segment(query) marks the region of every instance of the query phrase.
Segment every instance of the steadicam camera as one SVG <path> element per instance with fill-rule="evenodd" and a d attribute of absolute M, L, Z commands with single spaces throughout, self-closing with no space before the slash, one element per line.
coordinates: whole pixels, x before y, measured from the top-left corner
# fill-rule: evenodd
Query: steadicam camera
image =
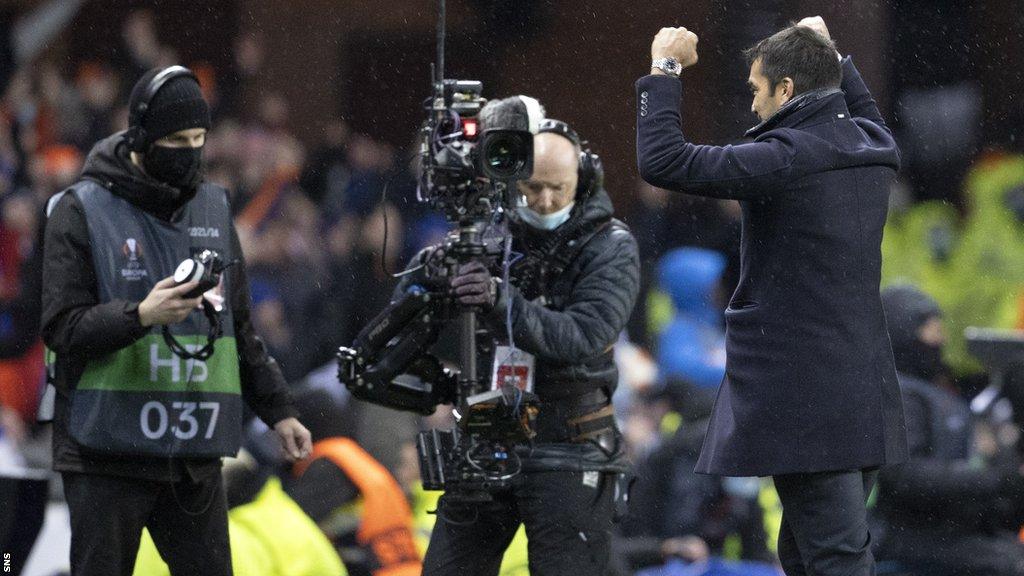
<path fill-rule="evenodd" d="M 421 146 L 421 170 L 419 186 L 422 199 L 445 214 L 451 222 L 488 221 L 500 208 L 513 206 L 511 195 L 516 192 L 509 183 L 529 177 L 532 172 L 533 156 L 533 134 L 527 130 L 488 128 L 480 129 L 479 114 L 486 101 L 481 95 L 483 87 L 480 81 L 444 79 L 428 103 L 428 119 L 425 124 Z"/>
<path fill-rule="evenodd" d="M 493 342 L 478 342 L 478 307 L 460 305 L 449 292 L 449 281 L 466 262 L 501 263 L 507 274 L 510 264 L 510 244 L 501 219 L 516 207 L 517 181 L 531 177 L 533 165 L 533 133 L 519 126 L 481 127 L 479 115 L 486 102 L 480 81 L 452 80 L 443 78 L 444 0 L 440 0 L 438 62 L 434 70 L 433 91 L 425 106 L 427 117 L 421 130 L 418 196 L 457 226 L 446 241 L 402 274 L 419 273 L 418 279 L 362 330 L 352 345 L 338 350 L 339 378 L 356 398 L 402 410 L 431 414 L 440 403 L 453 403 L 456 425 L 450 430 L 433 430 L 421 433 L 417 441 L 422 481 L 427 490 L 445 490 L 449 502 L 477 502 L 490 500 L 494 491 L 506 488 L 522 467 L 515 449 L 532 439 L 540 402 L 537 395 L 504 381 L 492 386 L 490 374 L 478 374 L 478 363 L 493 353 Z M 459 327 L 457 367 L 448 367 L 431 353 L 443 327 L 450 325 Z"/>

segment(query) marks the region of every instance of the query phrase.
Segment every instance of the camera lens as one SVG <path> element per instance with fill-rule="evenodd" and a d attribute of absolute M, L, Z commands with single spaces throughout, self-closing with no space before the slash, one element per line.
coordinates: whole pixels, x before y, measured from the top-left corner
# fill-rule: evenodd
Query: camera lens
<path fill-rule="evenodd" d="M 481 144 L 481 152 L 482 168 L 485 175 L 491 178 L 506 180 L 527 178 L 532 170 L 532 134 L 524 131 L 496 130 L 485 135 Z"/>
<path fill-rule="evenodd" d="M 523 164 L 523 160 L 517 155 L 518 151 L 517 147 L 518 143 L 514 137 L 504 137 L 491 142 L 486 154 L 486 160 L 490 168 L 496 173 L 509 173 L 514 172 Z"/>

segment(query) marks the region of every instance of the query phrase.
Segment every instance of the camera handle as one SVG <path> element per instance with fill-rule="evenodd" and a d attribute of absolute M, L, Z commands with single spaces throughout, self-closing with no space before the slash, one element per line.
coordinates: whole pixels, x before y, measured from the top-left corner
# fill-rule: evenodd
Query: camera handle
<path fill-rule="evenodd" d="M 459 382 L 459 395 L 460 409 L 464 409 L 465 399 L 483 391 L 477 365 L 477 333 L 478 327 L 477 306 L 464 306 L 459 310 L 459 358 L 460 363 Z M 485 247 L 482 241 L 481 223 L 465 221 L 460 223 L 458 240 L 453 244 L 451 251 L 455 261 L 450 265 L 450 277 L 454 277 L 459 266 L 479 258 L 485 254 Z"/>

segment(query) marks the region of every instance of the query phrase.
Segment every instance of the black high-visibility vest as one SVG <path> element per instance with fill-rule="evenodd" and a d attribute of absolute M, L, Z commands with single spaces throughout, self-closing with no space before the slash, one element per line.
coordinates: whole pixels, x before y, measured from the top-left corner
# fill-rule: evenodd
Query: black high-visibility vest
<path fill-rule="evenodd" d="M 218 288 L 226 299 L 221 313 L 222 335 L 216 342 L 214 355 L 205 361 L 178 358 L 167 346 L 158 325 L 137 342 L 102 358 L 88 362 L 71 395 L 70 435 L 86 449 L 112 454 L 175 457 L 210 457 L 236 455 L 240 443 L 242 410 L 239 365 L 231 308 L 229 279 L 224 275 Z M 233 259 L 230 238 L 230 214 L 225 190 L 204 183 L 176 222 L 166 222 L 140 209 L 94 182 L 82 181 L 66 192 L 76 194 L 85 211 L 100 303 L 118 299 L 141 302 L 159 280 L 172 275 L 181 261 L 208 248 L 217 251 L 226 263 Z M 170 331 L 187 349 L 197 349 L 205 345 L 209 323 L 199 308 L 184 321 L 170 326 Z"/>

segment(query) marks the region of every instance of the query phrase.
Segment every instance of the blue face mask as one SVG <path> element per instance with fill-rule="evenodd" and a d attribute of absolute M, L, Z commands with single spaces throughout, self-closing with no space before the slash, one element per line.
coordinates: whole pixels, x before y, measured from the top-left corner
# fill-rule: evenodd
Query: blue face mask
<path fill-rule="evenodd" d="M 573 201 L 563 208 L 553 213 L 542 215 L 525 206 L 520 206 L 516 208 L 517 214 L 522 221 L 531 227 L 542 230 L 554 230 L 566 222 L 569 218 L 575 203 Z"/>

